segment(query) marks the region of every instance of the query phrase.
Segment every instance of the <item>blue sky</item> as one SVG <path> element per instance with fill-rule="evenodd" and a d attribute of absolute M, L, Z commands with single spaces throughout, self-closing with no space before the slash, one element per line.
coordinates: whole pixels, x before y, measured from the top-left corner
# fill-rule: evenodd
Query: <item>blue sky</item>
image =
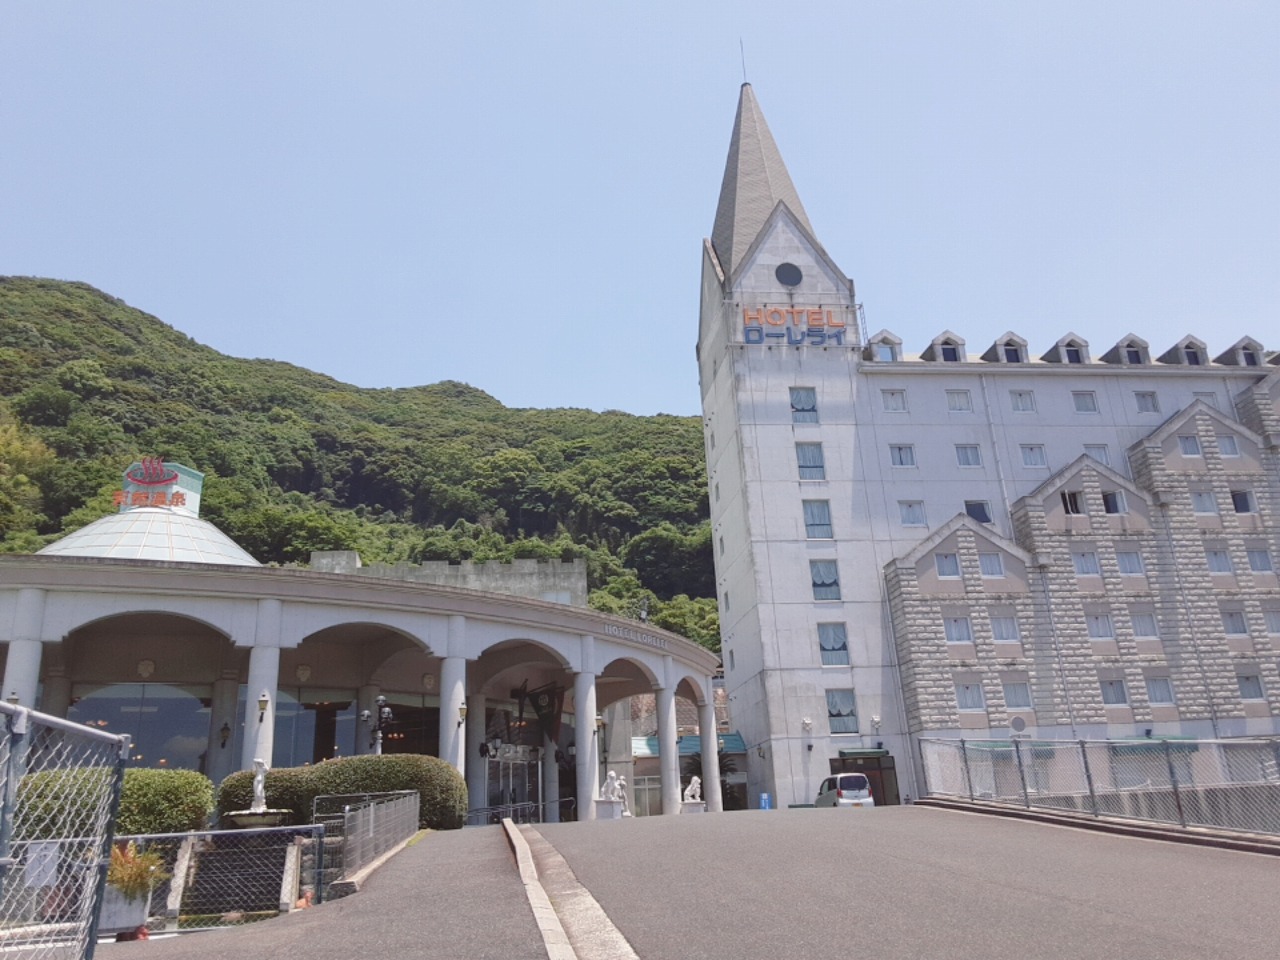
<path fill-rule="evenodd" d="M 1041 351 L 1069 330 L 1106 347 L 1131 329 L 1160 349 L 1191 332 L 1217 352 L 1247 333 L 1280 348 L 1280 4 L 1272 2 L 840 2 L 787 5 L 753 0 L 649 3 L 171 2 L 7 0 L 0 19 L 0 272 L 87 281 L 229 355 L 286 360 L 368 388 L 464 380 L 512 406 L 571 406 L 694 415 L 699 409 L 694 357 L 700 241 L 710 232 L 743 63 L 820 240 L 855 283 L 872 331 L 888 327 L 914 352 L 948 327 L 980 349 L 1011 328 Z"/>

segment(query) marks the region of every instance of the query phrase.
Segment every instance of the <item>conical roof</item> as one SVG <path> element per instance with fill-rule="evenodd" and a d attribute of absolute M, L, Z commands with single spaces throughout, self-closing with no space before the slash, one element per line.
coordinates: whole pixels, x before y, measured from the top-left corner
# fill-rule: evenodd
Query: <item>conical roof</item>
<path fill-rule="evenodd" d="M 813 230 L 750 85 L 743 83 L 727 158 L 711 241 L 726 277 L 731 277 L 745 254 L 779 201 L 783 202 L 812 236 Z"/>
<path fill-rule="evenodd" d="M 169 561 L 225 565 L 262 566 L 256 560 L 212 524 L 185 511 L 148 507 L 131 509 L 99 519 L 38 551 L 40 555 Z"/>

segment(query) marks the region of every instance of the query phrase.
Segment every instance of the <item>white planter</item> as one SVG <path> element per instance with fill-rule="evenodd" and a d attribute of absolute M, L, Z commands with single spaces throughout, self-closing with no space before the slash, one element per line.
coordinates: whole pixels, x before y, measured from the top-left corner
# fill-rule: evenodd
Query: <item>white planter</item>
<path fill-rule="evenodd" d="M 129 900 L 116 888 L 107 884 L 104 893 L 97 932 L 100 936 L 117 933 L 133 931 L 147 922 L 151 898 L 149 893 L 146 897 Z"/>

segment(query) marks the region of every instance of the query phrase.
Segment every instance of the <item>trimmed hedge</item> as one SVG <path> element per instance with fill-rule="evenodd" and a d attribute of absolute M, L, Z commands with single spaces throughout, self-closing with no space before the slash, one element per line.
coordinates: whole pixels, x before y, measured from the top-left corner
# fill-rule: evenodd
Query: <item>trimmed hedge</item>
<path fill-rule="evenodd" d="M 195 770 L 132 768 L 125 771 L 116 833 L 123 835 L 184 832 L 203 829 L 213 808 L 214 785 L 210 779 Z"/>
<path fill-rule="evenodd" d="M 420 796 L 420 826 L 443 830 L 462 828 L 468 807 L 468 796 L 465 781 L 451 765 L 435 757 L 409 754 L 346 757 L 325 761 L 316 765 L 267 771 L 265 787 L 268 808 L 291 810 L 294 824 L 309 823 L 314 798 L 321 795 L 387 792 L 401 790 L 416 790 Z M 241 771 L 228 776 L 219 787 L 218 808 L 221 813 L 248 809 L 252 801 L 253 771 Z"/>

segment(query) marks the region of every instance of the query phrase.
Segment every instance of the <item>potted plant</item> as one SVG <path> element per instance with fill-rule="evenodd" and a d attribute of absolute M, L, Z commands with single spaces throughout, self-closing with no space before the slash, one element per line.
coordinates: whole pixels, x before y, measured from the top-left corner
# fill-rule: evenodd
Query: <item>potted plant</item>
<path fill-rule="evenodd" d="M 158 852 L 139 852 L 134 842 L 130 841 L 126 845 L 113 845 L 98 927 L 98 934 L 132 932 L 145 925 L 149 914 L 152 890 L 170 875 L 163 871 L 163 858 Z"/>

